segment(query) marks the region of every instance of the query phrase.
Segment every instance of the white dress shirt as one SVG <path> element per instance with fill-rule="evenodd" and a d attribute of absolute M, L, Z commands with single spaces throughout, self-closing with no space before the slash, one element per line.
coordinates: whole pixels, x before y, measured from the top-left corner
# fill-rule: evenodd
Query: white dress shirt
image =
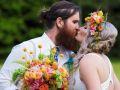
<path fill-rule="evenodd" d="M 38 56 L 40 52 L 40 48 L 37 47 L 41 44 L 42 45 L 41 52 L 42 53 L 46 55 L 49 55 L 50 54 L 49 50 L 54 47 L 55 47 L 55 45 L 48 36 L 44 33 L 42 36 L 37 38 L 26 41 L 18 45 L 17 45 L 14 47 L 13 48 L 11 52 L 7 58 L 2 68 L 1 67 L 0 76 L 0 90 L 16 90 L 17 88 L 12 80 L 12 75 L 15 69 L 17 69 L 21 67 L 19 64 L 15 63 L 15 61 L 20 60 L 22 60 L 22 57 L 25 57 L 25 59 L 30 60 L 32 60 L 34 58 L 38 58 Z M 69 56 L 69 55 L 71 51 L 68 51 L 64 49 L 64 53 L 63 51 L 64 56 L 61 60 L 59 56 L 58 61 L 59 65 L 62 65 L 68 60 Z M 29 55 L 29 54 L 24 52 L 23 49 L 26 48 L 27 50 L 27 52 L 33 52 L 33 55 Z"/>

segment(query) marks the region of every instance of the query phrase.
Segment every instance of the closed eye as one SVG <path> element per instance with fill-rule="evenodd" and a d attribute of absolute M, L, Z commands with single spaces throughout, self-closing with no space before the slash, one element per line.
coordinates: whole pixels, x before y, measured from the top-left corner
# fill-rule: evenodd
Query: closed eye
<path fill-rule="evenodd" d="M 79 23 L 79 21 L 77 20 L 73 20 L 74 25 L 75 23 Z"/>

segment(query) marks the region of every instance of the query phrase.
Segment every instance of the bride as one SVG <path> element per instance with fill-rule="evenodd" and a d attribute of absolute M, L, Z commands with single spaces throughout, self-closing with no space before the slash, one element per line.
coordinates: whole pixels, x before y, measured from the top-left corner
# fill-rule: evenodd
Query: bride
<path fill-rule="evenodd" d="M 88 33 L 87 37 L 81 44 L 81 46 L 77 54 L 74 58 L 76 60 L 74 64 L 75 70 L 74 76 L 76 80 L 75 85 L 75 90 L 120 90 L 120 83 L 115 74 L 111 63 L 110 60 L 107 55 L 109 52 L 111 48 L 114 44 L 118 33 L 117 29 L 114 26 L 114 25 L 108 22 L 105 22 L 101 25 L 103 26 L 103 30 L 100 32 L 95 33 L 91 32 L 90 28 L 88 29 Z M 77 40 L 80 41 L 81 37 L 79 34 L 76 37 Z M 81 80 L 78 80 L 79 79 Z"/>

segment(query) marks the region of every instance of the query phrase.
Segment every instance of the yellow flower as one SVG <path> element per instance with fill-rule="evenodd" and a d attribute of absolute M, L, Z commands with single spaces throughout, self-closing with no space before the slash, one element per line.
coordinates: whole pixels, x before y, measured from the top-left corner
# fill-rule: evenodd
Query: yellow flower
<path fill-rule="evenodd" d="M 99 24 L 100 23 L 100 19 L 103 17 L 97 15 L 93 17 L 96 23 Z"/>
<path fill-rule="evenodd" d="M 85 20 L 85 21 L 89 21 L 90 19 L 90 17 L 86 17 Z"/>
<path fill-rule="evenodd" d="M 30 65 L 30 60 L 28 60 L 27 59 L 26 64 Z"/>
<path fill-rule="evenodd" d="M 62 76 L 60 74 L 59 79 L 62 80 Z"/>
<path fill-rule="evenodd" d="M 39 48 L 41 49 L 42 48 L 42 44 L 39 44 L 38 47 Z"/>
<path fill-rule="evenodd" d="M 66 73 L 64 72 L 60 75 L 64 78 L 66 77 Z"/>
<path fill-rule="evenodd" d="M 98 11 L 98 16 L 103 16 L 103 12 L 102 11 Z"/>
<path fill-rule="evenodd" d="M 51 61 L 47 56 L 44 60 L 46 64 L 50 64 L 51 62 Z"/>
<path fill-rule="evenodd" d="M 30 72 L 26 71 L 24 77 L 25 80 L 28 80 L 30 76 Z"/>
<path fill-rule="evenodd" d="M 32 73 L 31 74 L 31 78 L 36 79 L 36 73 L 34 72 Z"/>
<path fill-rule="evenodd" d="M 60 57 L 63 58 L 65 56 L 62 54 L 60 54 Z"/>
<path fill-rule="evenodd" d="M 46 71 L 45 67 L 42 67 L 41 70 L 43 73 Z"/>
<path fill-rule="evenodd" d="M 22 60 L 25 60 L 27 58 L 24 56 L 22 56 Z"/>
<path fill-rule="evenodd" d="M 55 47 L 51 49 L 51 52 L 55 54 L 56 52 L 56 48 Z"/>
<path fill-rule="evenodd" d="M 50 59 L 46 59 L 45 63 L 46 61 L 46 64 L 50 64 L 51 63 Z"/>
<path fill-rule="evenodd" d="M 55 75 L 56 73 L 56 71 L 52 71 L 52 74 Z"/>
<path fill-rule="evenodd" d="M 31 56 L 33 53 L 32 51 L 29 52 Z"/>
<path fill-rule="evenodd" d="M 23 48 L 23 51 L 26 52 L 27 52 L 27 48 Z"/>
<path fill-rule="evenodd" d="M 98 18 L 95 20 L 98 25 L 100 23 L 100 19 Z"/>

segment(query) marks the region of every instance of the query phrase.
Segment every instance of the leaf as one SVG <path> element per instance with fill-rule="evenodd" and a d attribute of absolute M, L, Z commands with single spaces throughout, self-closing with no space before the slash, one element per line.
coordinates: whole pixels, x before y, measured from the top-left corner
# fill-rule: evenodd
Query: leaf
<path fill-rule="evenodd" d="M 46 56 L 44 54 L 40 53 L 38 57 L 40 60 L 44 60 L 42 59 Z"/>
<path fill-rule="evenodd" d="M 19 77 L 23 76 L 26 70 L 27 69 L 16 69 L 14 73 L 13 72 L 12 80 L 14 81 Z"/>

